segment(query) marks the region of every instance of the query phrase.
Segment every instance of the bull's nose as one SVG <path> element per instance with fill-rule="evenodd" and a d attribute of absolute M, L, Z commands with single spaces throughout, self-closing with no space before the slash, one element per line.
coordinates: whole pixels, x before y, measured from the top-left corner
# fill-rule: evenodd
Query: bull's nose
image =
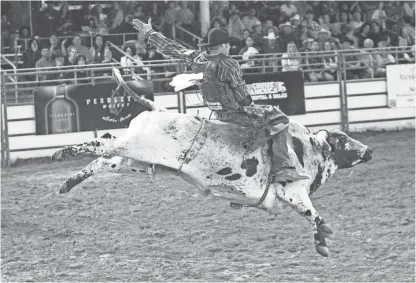
<path fill-rule="evenodd" d="M 368 147 L 363 156 L 363 161 L 366 162 L 372 159 L 373 151 L 370 147 Z"/>

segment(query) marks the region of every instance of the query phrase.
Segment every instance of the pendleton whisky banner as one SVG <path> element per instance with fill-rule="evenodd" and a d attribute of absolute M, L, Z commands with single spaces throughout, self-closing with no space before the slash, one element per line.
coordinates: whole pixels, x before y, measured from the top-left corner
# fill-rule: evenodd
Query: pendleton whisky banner
<path fill-rule="evenodd" d="M 132 97 L 125 93 L 123 87 L 116 91 L 117 83 L 103 83 L 94 85 L 67 85 L 40 87 L 34 91 L 35 104 L 36 134 L 40 135 L 47 134 L 54 134 L 121 128 L 126 128 L 132 119 L 142 112 L 148 110 L 143 106 L 134 101 Z M 127 85 L 138 95 L 143 95 L 148 99 L 154 101 L 152 82 L 145 81 L 126 81 Z"/>
<path fill-rule="evenodd" d="M 301 71 L 291 71 L 289 72 L 280 72 L 261 74 L 244 74 L 243 77 L 250 93 L 255 104 L 265 105 L 267 104 L 277 106 L 287 115 L 294 115 L 305 114 L 304 82 Z"/>

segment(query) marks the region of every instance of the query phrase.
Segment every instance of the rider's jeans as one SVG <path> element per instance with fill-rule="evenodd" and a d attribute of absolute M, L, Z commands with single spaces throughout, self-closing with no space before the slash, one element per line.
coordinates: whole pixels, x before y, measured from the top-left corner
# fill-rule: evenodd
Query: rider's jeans
<path fill-rule="evenodd" d="M 273 137 L 273 144 L 272 148 L 273 152 L 273 159 L 274 171 L 282 167 L 293 167 L 290 161 L 288 150 L 288 143 L 292 141 L 289 140 L 289 127 L 286 127 Z M 218 119 L 223 122 L 227 122 L 237 124 L 245 127 L 249 127 L 253 126 L 253 118 L 248 115 L 242 111 L 222 111 L 215 113 Z"/>

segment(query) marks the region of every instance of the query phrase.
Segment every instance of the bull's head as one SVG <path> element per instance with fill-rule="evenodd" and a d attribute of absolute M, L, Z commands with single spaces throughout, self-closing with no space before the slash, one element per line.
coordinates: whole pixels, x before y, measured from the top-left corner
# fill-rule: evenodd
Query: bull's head
<path fill-rule="evenodd" d="M 373 152 L 371 148 L 354 139 L 350 137 L 345 133 L 339 130 L 334 130 L 321 130 L 316 133 L 316 136 L 320 138 L 334 160 L 339 169 L 345 168 L 349 168 L 354 166 L 360 163 L 366 162 L 372 159 Z"/>

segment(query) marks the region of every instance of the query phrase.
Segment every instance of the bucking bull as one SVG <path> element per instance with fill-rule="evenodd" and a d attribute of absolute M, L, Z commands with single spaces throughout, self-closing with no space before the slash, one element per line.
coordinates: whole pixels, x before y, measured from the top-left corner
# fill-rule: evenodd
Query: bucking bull
<path fill-rule="evenodd" d="M 132 120 L 124 136 L 116 137 L 107 133 L 99 138 L 59 150 L 52 157 L 53 161 L 84 153 L 89 153 L 100 156 L 80 171 L 66 180 L 61 186 L 59 192 L 66 193 L 92 175 L 102 172 L 141 174 L 153 171 L 156 165 L 157 170 L 164 170 L 178 175 L 193 185 L 206 195 L 209 194 L 230 201 L 233 207 L 238 208 L 244 206 L 260 208 L 272 214 L 278 214 L 281 210 L 282 204 L 290 206 L 307 219 L 313 229 L 316 251 L 323 256 L 328 256 L 329 252 L 325 239 L 331 236 L 333 232 L 329 225 L 321 218 L 313 206 L 309 196 L 339 169 L 349 168 L 372 159 L 372 149 L 339 130 L 323 129 L 312 133 L 305 127 L 293 121 L 290 122 L 289 130 L 292 140 L 289 150 L 290 156 L 296 167 L 309 175 L 310 179 L 293 182 L 275 182 L 270 178 L 271 162 L 267 144 L 260 147 L 248 155 L 241 145 L 241 136 L 248 130 L 235 124 L 203 119 L 185 114 L 166 112 L 155 104 L 129 91 L 135 100 L 152 108 L 155 111 L 145 111 Z"/>

